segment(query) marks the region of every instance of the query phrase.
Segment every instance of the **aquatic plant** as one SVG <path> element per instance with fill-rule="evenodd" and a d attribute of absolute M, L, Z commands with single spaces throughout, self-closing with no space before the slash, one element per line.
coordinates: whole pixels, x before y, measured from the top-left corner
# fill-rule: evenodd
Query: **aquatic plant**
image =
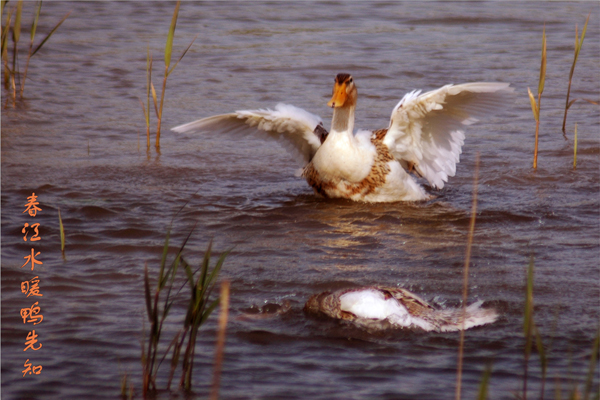
<path fill-rule="evenodd" d="M 579 37 L 578 28 L 576 24 L 576 36 L 574 50 L 574 57 L 572 65 L 570 70 L 568 87 L 566 99 L 564 115 L 562 129 L 563 134 L 566 139 L 566 133 L 565 129 L 567 117 L 567 113 L 569 109 L 578 99 L 573 99 L 569 102 L 573 75 L 577 61 L 585 36 L 589 20 L 591 13 L 589 13 L 581 33 L 581 37 Z M 584 100 L 597 105 L 598 103 L 593 101 L 584 99 Z"/>
<path fill-rule="evenodd" d="M 533 296 L 534 258 L 532 254 L 527 271 L 526 294 L 524 316 L 524 334 L 526 342 L 524 350 L 524 367 L 523 390 L 522 400 L 527 400 L 528 363 L 530 358 L 534 339 L 540 359 L 542 373 L 541 394 L 542 400 L 545 386 L 547 366 L 547 358 L 541 336 L 533 318 Z"/>
<path fill-rule="evenodd" d="M 191 47 L 198 35 L 197 34 L 175 63 L 171 67 L 172 50 L 175 31 L 181 1 L 177 1 L 167 36 L 164 55 L 165 67 L 161 93 L 159 103 L 154 85 L 151 81 L 152 59 L 148 48 L 147 61 L 147 69 L 146 73 L 147 79 L 147 107 L 141 101 L 147 128 L 147 141 L 149 149 L 150 121 L 150 94 L 151 92 L 155 111 L 157 118 L 157 122 L 156 141 L 155 146 L 158 151 L 160 148 L 160 136 L 167 79 Z"/>
<path fill-rule="evenodd" d="M 533 168 L 537 170 L 538 144 L 540 117 L 540 110 L 541 96 L 544 88 L 546 71 L 546 43 L 545 24 L 544 26 L 543 33 L 542 48 L 541 63 L 539 81 L 538 88 L 538 92 L 537 103 L 530 89 L 528 87 L 528 92 L 535 121 L 536 121 L 535 142 L 534 155 Z"/>
<path fill-rule="evenodd" d="M 210 266 L 210 259 L 212 248 L 212 240 L 209 244 L 200 267 L 194 271 L 190 265 L 184 260 L 182 253 L 192 232 L 190 232 L 177 252 L 172 262 L 166 263 L 169 251 L 170 233 L 169 229 L 165 241 L 154 292 L 150 289 L 150 281 L 147 264 L 144 270 L 144 289 L 147 314 L 150 325 L 150 331 L 147 345 L 142 345 L 143 397 L 157 390 L 156 379 L 159 367 L 172 350 L 171 365 L 167 387 L 169 391 L 176 370 L 180 363 L 181 358 L 182 373 L 180 384 L 186 391 L 191 390 L 196 340 L 199 330 L 220 302 L 220 297 L 210 300 L 211 295 L 216 284 L 216 280 L 225 259 L 229 252 L 222 253 L 211 271 Z M 186 316 L 183 322 L 183 328 L 179 330 L 170 342 L 161 359 L 158 358 L 159 349 L 164 323 L 177 296 L 187 283 L 191 289 Z M 180 268 L 184 270 L 186 278 L 184 283 L 176 293 L 172 294 L 177 272 Z M 227 307 L 228 301 L 224 301 L 223 307 Z M 186 343 L 185 350 L 181 351 Z"/>
<path fill-rule="evenodd" d="M 472 206 L 466 252 L 465 263 L 463 270 L 463 291 L 462 295 L 463 317 L 462 319 L 463 327 L 460 331 L 460 339 L 457 372 L 457 378 L 455 396 L 455 400 L 460 400 L 461 396 L 462 374 L 463 355 L 464 347 L 464 338 L 465 334 L 464 323 L 466 319 L 466 308 L 468 292 L 468 275 L 475 224 L 477 207 L 478 181 L 480 158 L 479 154 L 477 154 L 474 176 L 472 202 Z"/>
<path fill-rule="evenodd" d="M 574 154 L 573 165 L 573 169 L 576 169 L 577 159 L 577 139 L 578 141 L 577 134 L 577 123 L 575 124 L 574 135 Z"/>
<path fill-rule="evenodd" d="M 220 302 L 220 312 L 218 325 L 217 344 L 215 355 L 214 371 L 210 397 L 211 400 L 217 400 L 218 398 L 220 383 L 220 377 L 221 373 L 225 342 L 226 330 L 228 317 L 229 301 L 229 293 L 230 285 L 228 281 L 224 281 L 221 286 Z"/>
<path fill-rule="evenodd" d="M 65 235 L 64 228 L 61 216 L 60 208 L 58 209 L 59 227 L 60 234 L 61 248 L 61 252 L 64 260 L 65 256 L 65 251 L 64 253 L 65 247 Z"/>
<path fill-rule="evenodd" d="M 482 379 L 480 383 L 477 400 L 486 400 L 488 396 L 489 379 L 490 379 L 492 368 L 491 364 L 488 364 L 484 371 Z"/>
<path fill-rule="evenodd" d="M 30 60 L 44 45 L 68 17 L 71 12 L 67 13 L 42 40 L 38 45 L 34 47 L 34 42 L 38 23 L 42 5 L 41 1 L 38 2 L 30 31 L 30 38 L 29 49 L 24 72 L 21 76 L 18 66 L 18 46 L 20 39 L 22 14 L 23 0 L 19 0 L 15 8 L 9 11 L 6 22 L 2 30 L 1 47 L 1 53 L 4 66 L 4 85 L 7 90 L 11 90 L 13 102 L 13 106 L 16 105 L 17 93 L 17 79 L 19 79 L 19 95 L 22 100 L 29 66 Z M 12 66 L 9 66 L 8 45 L 8 38 L 13 12 L 14 14 L 14 21 L 12 27 L 12 40 L 13 44 L 12 61 Z M 3 12 L 7 2 L 3 0 L 1 7 Z M 8 107 L 8 97 L 5 106 Z"/>

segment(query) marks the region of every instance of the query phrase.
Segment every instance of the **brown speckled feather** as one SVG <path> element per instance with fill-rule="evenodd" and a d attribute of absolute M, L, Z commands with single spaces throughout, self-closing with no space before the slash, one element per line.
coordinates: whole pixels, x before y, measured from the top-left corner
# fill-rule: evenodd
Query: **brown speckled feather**
<path fill-rule="evenodd" d="M 313 188 L 315 192 L 325 197 L 348 197 L 360 194 L 364 196 L 371 194 L 378 188 L 384 185 L 386 181 L 386 177 L 390 170 L 388 163 L 395 159 L 383 141 L 388 129 L 382 129 L 372 132 L 371 143 L 376 147 L 376 156 L 370 171 L 368 175 L 362 180 L 356 183 L 346 181 L 341 179 L 333 180 L 326 180 L 322 178 L 311 162 L 304 169 L 302 175 Z M 335 191 L 341 191 L 344 196 L 335 195 Z"/>

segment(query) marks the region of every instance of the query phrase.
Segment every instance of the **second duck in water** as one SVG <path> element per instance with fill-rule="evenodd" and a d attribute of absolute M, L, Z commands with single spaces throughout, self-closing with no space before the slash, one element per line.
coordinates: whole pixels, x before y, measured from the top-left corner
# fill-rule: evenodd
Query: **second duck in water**
<path fill-rule="evenodd" d="M 479 301 L 463 309 L 437 309 L 432 306 L 416 295 L 402 288 L 372 286 L 340 290 L 333 292 L 325 292 L 314 295 L 308 300 L 304 308 L 305 312 L 313 315 L 322 316 L 348 321 L 356 325 L 369 330 L 383 330 L 393 328 L 420 328 L 426 331 L 448 332 L 466 329 L 494 322 L 497 318 L 497 312 L 493 309 L 480 307 L 483 302 Z"/>

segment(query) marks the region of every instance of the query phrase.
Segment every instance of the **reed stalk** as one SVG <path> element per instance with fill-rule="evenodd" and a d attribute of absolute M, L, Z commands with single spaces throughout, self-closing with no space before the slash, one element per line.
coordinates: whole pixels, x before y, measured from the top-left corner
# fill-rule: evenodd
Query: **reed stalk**
<path fill-rule="evenodd" d="M 150 330 L 147 344 L 142 346 L 143 396 L 155 393 L 157 389 L 156 380 L 159 368 L 168 355 L 171 354 L 170 370 L 167 386 L 168 391 L 181 358 L 182 370 L 181 384 L 187 391 L 191 391 L 196 339 L 199 331 L 212 312 L 219 304 L 219 298 L 209 301 L 214 287 L 216 279 L 225 259 L 229 252 L 222 253 L 214 267 L 210 271 L 210 257 L 212 246 L 212 241 L 209 245 L 201 265 L 195 272 L 181 255 L 193 231 L 190 232 L 177 252 L 172 262 L 167 263 L 170 239 L 170 228 L 166 236 L 154 292 L 151 288 L 148 267 L 144 267 L 144 290 L 147 314 L 150 325 Z M 183 328 L 178 332 L 170 342 L 163 356 L 159 359 L 159 348 L 164 324 L 177 295 L 188 282 L 191 289 L 191 295 L 188 301 L 188 309 Z M 179 269 L 183 269 L 187 278 L 177 293 L 172 293 L 176 275 Z M 181 351 L 188 340 L 185 351 Z"/>
<path fill-rule="evenodd" d="M 13 54 L 11 74 L 10 88 L 12 89 L 13 99 L 13 108 L 16 104 L 16 80 L 17 76 L 18 54 L 18 43 L 20 39 L 22 12 L 23 0 L 18 0 L 15 13 L 15 19 L 13 25 L 12 35 L 13 43 Z"/>
<path fill-rule="evenodd" d="M 61 250 L 62 256 L 64 260 L 65 257 L 65 235 L 63 223 L 62 221 L 60 209 L 58 209 L 59 227 L 60 232 Z"/>
<path fill-rule="evenodd" d="M 540 120 L 540 114 L 541 96 L 543 92 L 545 83 L 546 67 L 546 43 L 545 24 L 544 26 L 543 33 L 542 48 L 541 63 L 539 80 L 537 102 L 536 101 L 530 89 L 528 87 L 528 93 L 535 121 L 536 121 L 535 141 L 533 167 L 535 171 L 537 169 L 538 147 L 539 130 Z"/>
<path fill-rule="evenodd" d="M 562 127 L 562 131 L 566 140 L 566 133 L 565 129 L 567 117 L 567 113 L 572 104 L 576 102 L 578 99 L 569 100 L 572 81 L 573 76 L 579 54 L 584 40 L 589 20 L 591 13 L 589 13 L 587 18 L 582 31 L 581 37 L 579 37 L 578 28 L 576 23 L 576 34 L 574 50 L 574 57 L 572 65 L 570 70 L 569 77 L 568 87 L 566 99 L 564 115 Z"/>
<path fill-rule="evenodd" d="M 11 13 L 7 17 L 7 21 L 2 30 L 2 58 L 4 66 L 4 85 L 7 90 L 12 90 L 13 107 L 16 105 L 17 95 L 17 86 L 19 87 L 19 95 L 22 100 L 31 57 L 39 51 L 67 18 L 70 14 L 70 12 L 65 15 L 44 38 L 35 48 L 34 42 L 41 10 L 42 2 L 39 1 L 36 8 L 30 31 L 30 38 L 29 49 L 25 67 L 23 74 L 20 74 L 18 64 L 18 45 L 20 38 L 22 19 L 22 14 L 23 0 L 18 0 L 14 13 L 14 20 L 12 29 L 13 51 L 12 68 L 9 67 L 8 54 L 8 34 L 11 22 Z M 2 11 L 6 3 L 2 1 Z M 8 106 L 8 98 L 5 106 Z M 19 81 L 17 85 L 17 76 Z"/>
<path fill-rule="evenodd" d="M 150 94 L 152 89 L 155 108 L 156 111 L 156 105 L 155 92 L 151 81 L 152 65 L 153 61 L 150 53 L 149 44 L 147 48 L 146 80 L 146 106 L 141 99 L 138 99 L 143 110 L 146 127 L 147 151 L 150 149 Z"/>
<path fill-rule="evenodd" d="M 71 12 L 70 10 L 53 28 L 35 48 L 33 48 L 34 39 L 36 33 L 38 20 L 42 2 L 40 0 L 35 16 L 33 23 L 32 22 L 31 38 L 28 56 L 26 64 L 25 70 L 21 84 L 20 95 L 22 99 L 23 93 L 30 59 L 37 53 L 56 31 L 69 16 Z"/>
<path fill-rule="evenodd" d="M 229 303 L 229 295 L 230 285 L 229 281 L 225 281 L 221 284 L 220 305 L 220 311 L 215 358 L 213 379 L 210 397 L 211 400 L 218 400 L 219 389 L 220 385 L 220 378 L 222 369 L 223 357 L 225 342 Z"/>
<path fill-rule="evenodd" d="M 600 347 L 600 329 L 598 329 L 596 336 L 593 343 L 592 350 L 588 372 L 586 379 L 584 393 L 584 400 L 588 400 L 590 397 L 594 378 L 595 374 L 595 370 L 598 359 L 598 355 Z M 600 397 L 600 389 L 595 398 Z M 598 387 L 595 388 L 598 389 Z"/>
<path fill-rule="evenodd" d="M 461 396 L 462 374 L 464 343 L 465 331 L 464 327 L 466 316 L 466 308 L 468 292 L 468 277 L 471 254 L 475 225 L 477 206 L 478 181 L 480 157 L 478 152 L 476 160 L 474 178 L 472 200 L 472 206 L 469 229 L 467 246 L 465 260 L 465 264 L 463 270 L 463 288 L 462 299 L 463 313 L 461 322 L 462 326 L 460 332 L 460 340 L 458 357 L 457 376 L 455 396 L 455 400 L 460 400 Z"/>
<path fill-rule="evenodd" d="M 540 333 L 534 321 L 533 315 L 534 313 L 533 290 L 534 284 L 534 258 L 532 254 L 527 270 L 526 293 L 526 297 L 524 315 L 524 334 L 526 341 L 524 352 L 524 369 L 523 392 L 522 399 L 527 400 L 528 365 L 534 341 L 539 355 L 542 372 L 541 394 L 539 398 L 543 400 L 547 370 L 547 358 L 544 344 Z"/>
<path fill-rule="evenodd" d="M 219 304 L 220 299 L 218 298 L 209 303 L 210 296 L 214 288 L 216 278 L 229 251 L 222 254 L 213 268 L 212 272 L 209 274 L 210 257 L 212 246 L 212 240 L 207 250 L 197 278 L 195 281 L 190 266 L 186 264 L 184 265 L 191 291 L 191 295 L 184 326 L 184 336 L 188 333 L 188 339 L 187 346 L 183 354 L 182 367 L 182 376 L 179 384 L 187 391 L 191 391 L 194 354 L 197 335 L 200 328 L 206 321 L 210 315 Z"/>
<path fill-rule="evenodd" d="M 12 14 L 10 10 L 9 10 L 6 18 L 6 22 L 2 28 L 1 39 L 1 54 L 3 66 L 3 82 L 4 86 L 7 91 L 9 90 L 9 85 L 11 74 L 9 66 L 8 49 L 8 43 L 9 31 L 11 23 Z M 6 1 L 2 0 L 2 9 L 3 11 L 6 4 Z"/>
<path fill-rule="evenodd" d="M 38 22 L 42 4 L 42 1 L 39 1 L 32 24 L 30 32 L 30 39 L 29 50 L 24 72 L 23 77 L 20 88 L 20 96 L 22 99 L 25 86 L 25 82 L 32 53 L 34 40 Z"/>
<path fill-rule="evenodd" d="M 489 380 L 490 378 L 492 369 L 491 364 L 489 364 L 484 371 L 484 372 L 479 388 L 477 400 L 486 400 L 488 397 Z"/>
<path fill-rule="evenodd" d="M 152 61 L 148 48 L 147 65 L 147 107 L 140 101 L 143 110 L 147 128 L 147 143 L 149 148 L 150 138 L 150 94 L 152 94 L 152 98 L 157 119 L 157 126 L 155 148 L 160 153 L 160 139 L 166 88 L 167 84 L 167 79 L 191 47 L 198 36 L 197 34 L 175 63 L 171 66 L 173 42 L 180 5 L 181 1 L 177 1 L 168 33 L 166 42 L 164 56 L 165 66 L 161 92 L 159 101 L 154 85 L 151 81 Z"/>
<path fill-rule="evenodd" d="M 573 165 L 573 169 L 576 169 L 577 159 L 577 143 L 578 139 L 577 134 L 577 123 L 575 124 L 574 135 L 574 154 Z"/>

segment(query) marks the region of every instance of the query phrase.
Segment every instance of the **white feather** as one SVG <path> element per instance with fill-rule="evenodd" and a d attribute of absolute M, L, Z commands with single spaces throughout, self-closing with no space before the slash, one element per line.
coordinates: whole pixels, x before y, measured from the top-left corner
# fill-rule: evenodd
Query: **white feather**
<path fill-rule="evenodd" d="M 385 143 L 397 159 L 413 163 L 417 171 L 435 187 L 442 189 L 449 176 L 454 176 L 465 139 L 463 128 L 476 122 L 478 118 L 497 108 L 513 90 L 508 84 L 479 82 L 456 85 L 448 85 L 421 95 L 419 91 L 413 91 L 404 96 L 393 110 Z"/>
<path fill-rule="evenodd" d="M 217 134 L 228 134 L 249 135 L 253 134 L 266 139 L 275 139 L 294 155 L 304 165 L 312 158 L 321 145 L 319 137 L 314 133 L 315 128 L 322 123 L 322 119 L 318 116 L 294 106 L 281 103 L 276 105 L 275 109 L 245 110 L 205 118 L 172 128 L 175 132 L 188 134 L 193 133 L 211 132 Z"/>

